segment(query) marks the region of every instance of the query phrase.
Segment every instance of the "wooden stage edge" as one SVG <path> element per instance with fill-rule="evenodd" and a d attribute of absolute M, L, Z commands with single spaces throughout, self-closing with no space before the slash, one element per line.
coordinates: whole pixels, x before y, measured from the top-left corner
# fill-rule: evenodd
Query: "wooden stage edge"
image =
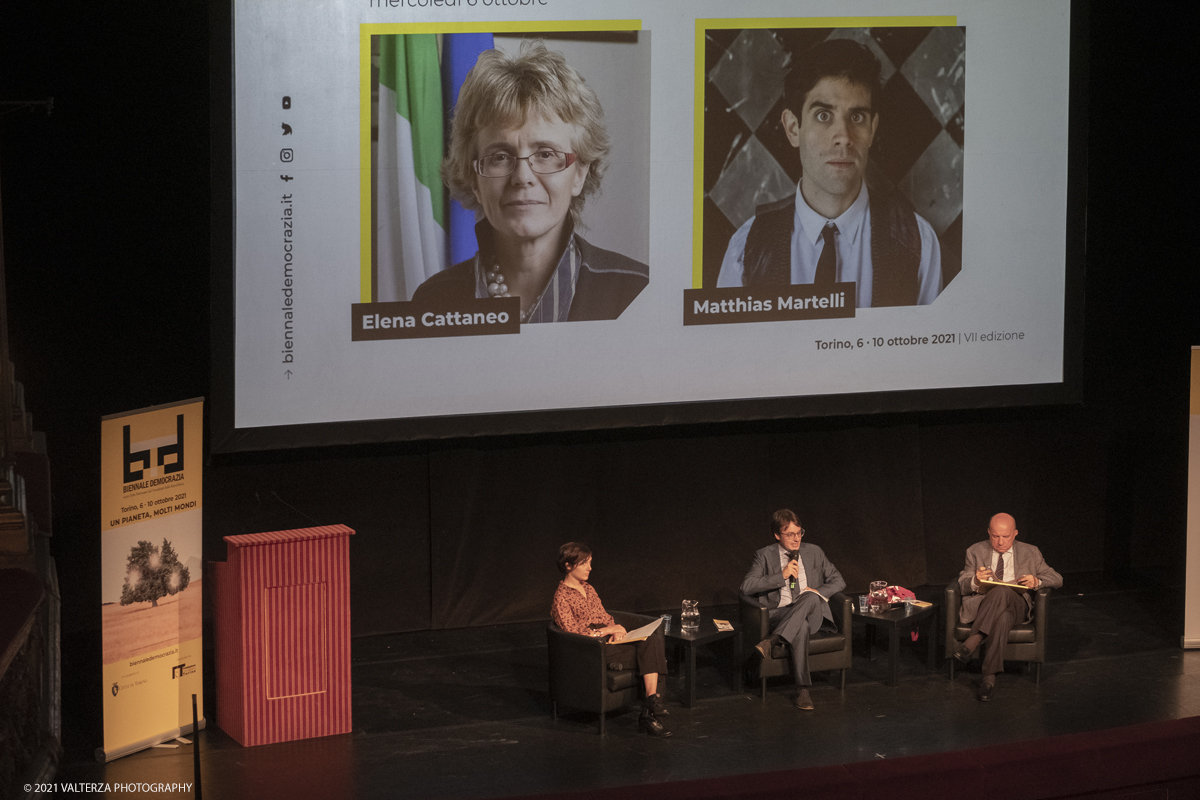
<path fill-rule="evenodd" d="M 554 794 L 524 795 L 509 800 L 585 800 L 641 800 L 727 798 L 737 799 L 799 797 L 809 800 L 852 800 L 878 798 L 889 800 L 932 800 L 962 796 L 978 800 L 1055 800 L 1059 798 L 1123 798 L 1141 800 L 1200 798 L 1200 716 L 1066 735 L 966 750 L 855 763 L 725 777 Z"/>

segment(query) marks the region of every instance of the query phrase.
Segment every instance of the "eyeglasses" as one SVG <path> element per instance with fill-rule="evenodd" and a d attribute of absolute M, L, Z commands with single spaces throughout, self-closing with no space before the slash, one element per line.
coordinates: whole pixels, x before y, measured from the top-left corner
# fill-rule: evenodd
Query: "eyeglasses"
<path fill-rule="evenodd" d="M 797 532 L 791 533 L 781 532 L 779 536 L 786 537 L 801 537 L 806 534 L 806 529 L 801 528 Z"/>
<path fill-rule="evenodd" d="M 526 157 L 517 157 L 508 153 L 497 153 L 477 159 L 473 163 L 475 171 L 482 176 L 495 178 L 508 176 L 514 173 L 519 161 L 526 161 L 533 172 L 539 174 L 553 174 L 566 170 L 576 159 L 576 154 L 557 151 L 549 149 L 541 149 Z"/>

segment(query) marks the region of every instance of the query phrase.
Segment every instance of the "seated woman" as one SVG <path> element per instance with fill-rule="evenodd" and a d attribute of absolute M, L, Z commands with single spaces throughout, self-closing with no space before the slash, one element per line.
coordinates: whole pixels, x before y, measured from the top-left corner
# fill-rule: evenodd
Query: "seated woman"
<path fill-rule="evenodd" d="M 453 119 L 448 156 L 442 166 L 442 178 L 463 206 L 483 213 L 476 229 L 479 250 L 475 256 L 429 278 L 414 292 L 413 301 L 452 302 L 470 298 L 519 296 L 521 323 L 616 319 L 648 283 L 648 266 L 627 257 L 589 244 L 577 232 L 585 199 L 599 190 L 610 146 L 599 99 L 561 55 L 538 43 L 524 45 L 515 59 L 493 49 L 482 53 L 462 85 Z"/>
<path fill-rule="evenodd" d="M 557 562 L 559 569 L 566 577 L 559 583 L 552 602 L 552 616 L 556 625 L 566 632 L 607 639 L 618 639 L 626 634 L 626 629 L 615 622 L 612 616 L 606 612 L 595 590 L 587 581 L 592 568 L 592 553 L 586 545 L 574 541 L 560 546 Z M 661 626 L 647 639 L 629 644 L 605 644 L 605 662 L 626 669 L 636 666 L 643 679 L 646 695 L 638 724 L 649 734 L 659 736 L 671 735 L 655 717 L 669 714 L 657 690 L 659 673 L 667 672 L 663 632 Z"/>

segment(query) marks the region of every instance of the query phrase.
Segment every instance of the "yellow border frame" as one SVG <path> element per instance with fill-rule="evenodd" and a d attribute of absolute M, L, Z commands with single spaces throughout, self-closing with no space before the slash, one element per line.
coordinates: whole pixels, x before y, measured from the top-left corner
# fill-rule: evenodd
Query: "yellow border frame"
<path fill-rule="evenodd" d="M 705 31 L 712 30 L 781 28 L 862 28 L 885 27 L 952 27 L 958 24 L 956 16 L 925 16 L 921 17 L 837 17 L 811 18 L 695 19 L 695 36 L 694 159 L 693 182 L 694 189 L 692 289 L 702 288 L 703 272 L 704 129 L 704 97 L 706 77 L 705 64 Z"/>
<path fill-rule="evenodd" d="M 642 31 L 642 20 L 616 20 L 452 22 L 422 23 L 365 23 L 359 25 L 360 125 L 360 303 L 374 302 L 371 293 L 371 249 L 372 235 L 370 145 L 371 118 L 370 41 L 372 35 L 404 33 L 506 33 L 608 31 Z"/>

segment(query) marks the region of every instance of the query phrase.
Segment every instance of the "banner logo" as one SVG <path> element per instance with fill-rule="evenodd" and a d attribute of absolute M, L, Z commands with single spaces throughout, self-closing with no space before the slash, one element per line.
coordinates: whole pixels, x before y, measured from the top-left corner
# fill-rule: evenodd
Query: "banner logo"
<path fill-rule="evenodd" d="M 195 665 L 189 665 L 182 663 L 172 667 L 172 680 L 174 680 L 178 677 L 180 678 L 186 675 L 189 675 L 195 672 Z"/>
<path fill-rule="evenodd" d="M 161 444 L 156 448 L 151 447 L 131 453 L 131 425 L 123 425 L 124 484 L 142 480 L 144 470 L 151 469 L 152 451 L 157 450 L 156 462 L 158 467 L 164 467 L 164 463 L 168 457 L 174 456 L 174 460 L 166 465 L 162 473 L 169 474 L 184 471 L 184 415 L 179 413 L 176 417 L 176 438 L 174 442 Z M 141 465 L 138 469 L 134 470 L 134 465 Z"/>

